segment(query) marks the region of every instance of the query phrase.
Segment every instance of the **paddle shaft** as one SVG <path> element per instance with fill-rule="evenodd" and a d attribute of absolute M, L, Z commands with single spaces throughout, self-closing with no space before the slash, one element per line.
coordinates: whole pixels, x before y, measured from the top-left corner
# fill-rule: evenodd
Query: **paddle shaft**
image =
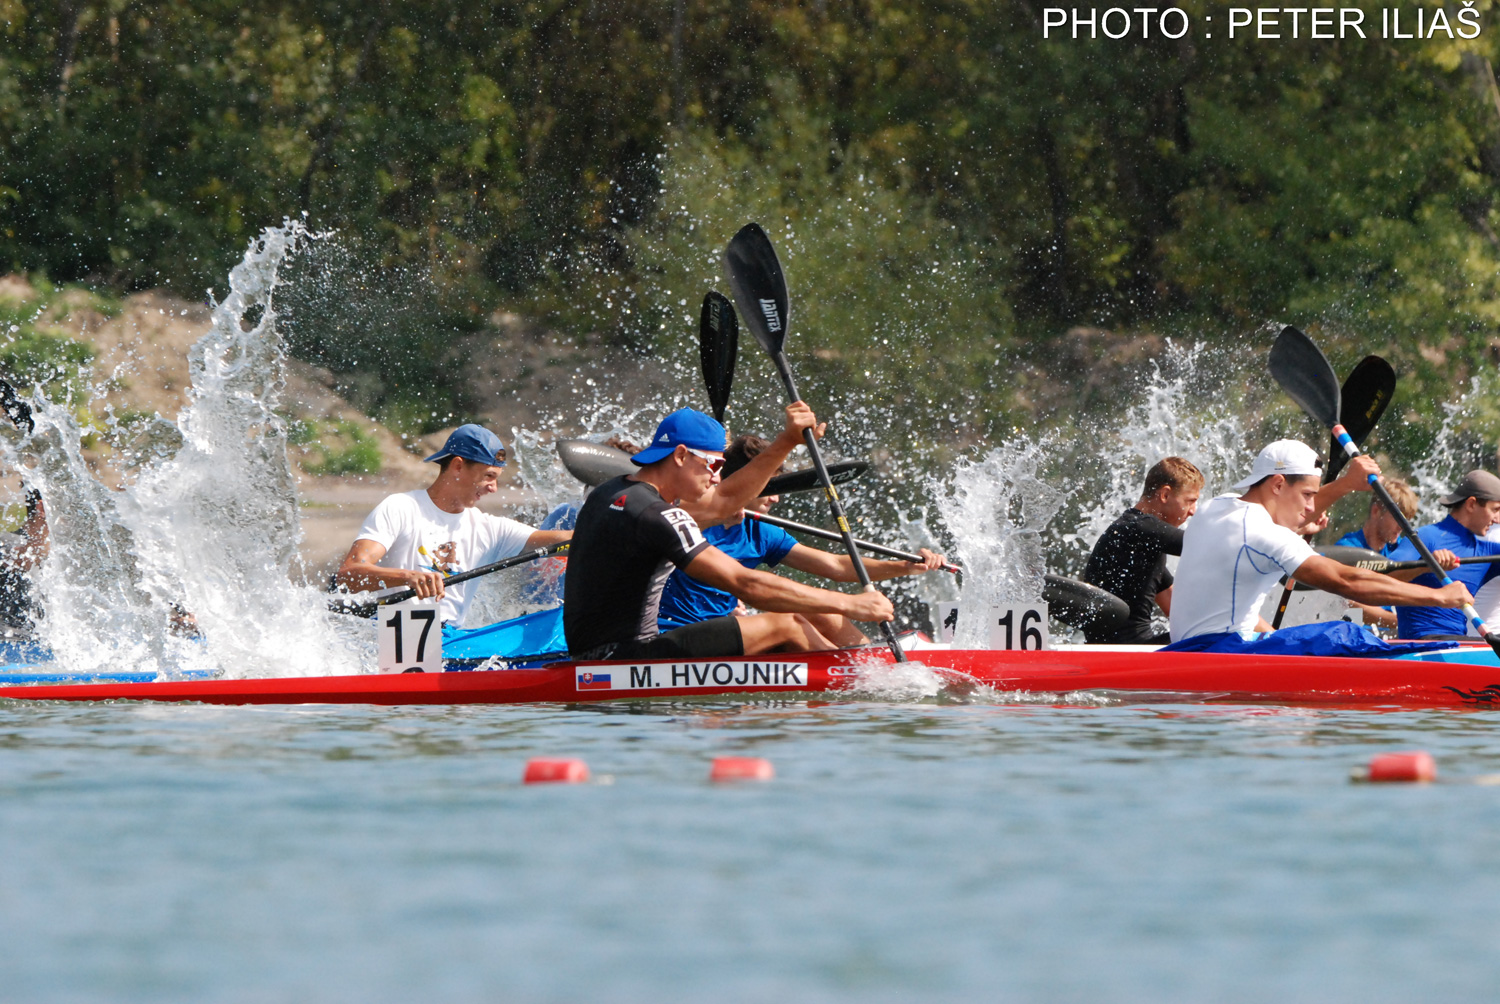
<path fill-rule="evenodd" d="M 567 550 L 570 541 L 556 543 L 444 578 L 444 586 L 455 585 L 501 570 L 541 559 Z M 360 604 L 351 604 L 334 601 L 329 607 L 337 612 L 354 614 L 363 617 L 372 616 L 380 606 L 404 601 L 417 596 L 416 589 L 408 587 L 372 602 Z"/>
<path fill-rule="evenodd" d="M 1383 560 L 1378 562 L 1372 561 L 1358 562 L 1355 566 L 1382 573 L 1388 573 L 1426 567 L 1426 563 L 1422 561 L 1395 562 Z M 1459 565 L 1478 564 L 1486 564 L 1500 562 L 1500 554 L 1465 557 L 1459 559 Z"/>
<path fill-rule="evenodd" d="M 804 429 L 804 441 L 824 489 L 834 519 L 860 585 L 866 591 L 875 591 L 874 586 L 864 565 L 837 492 L 828 473 L 817 444 L 817 437 L 813 428 Z M 793 403 L 802 400 L 797 390 L 794 377 L 784 352 L 778 350 L 771 354 Z M 903 663 L 908 661 L 890 622 L 880 622 L 881 631 L 896 661 Z"/>
<path fill-rule="evenodd" d="M 745 517 L 755 519 L 788 530 L 805 534 L 838 543 L 844 539 L 839 533 L 781 518 L 746 510 Z M 853 543 L 861 549 L 889 557 L 915 563 L 923 562 L 921 555 L 902 551 L 860 539 L 853 539 Z M 950 563 L 946 563 L 941 567 L 945 572 L 958 573 L 961 568 Z"/>
<path fill-rule="evenodd" d="M 1419 536 L 1386 489 L 1377 474 L 1370 474 L 1367 479 L 1372 490 L 1398 525 L 1402 532 L 1415 547 L 1429 571 L 1436 576 L 1443 587 L 1454 582 L 1440 566 L 1432 552 Z M 1333 434 L 1351 459 L 1361 455 L 1360 450 L 1340 422 L 1332 427 Z M 1491 632 L 1471 603 L 1467 603 L 1461 608 L 1481 638 L 1489 639 Z M 1500 653 L 1500 642 L 1492 640 L 1491 645 Z"/>

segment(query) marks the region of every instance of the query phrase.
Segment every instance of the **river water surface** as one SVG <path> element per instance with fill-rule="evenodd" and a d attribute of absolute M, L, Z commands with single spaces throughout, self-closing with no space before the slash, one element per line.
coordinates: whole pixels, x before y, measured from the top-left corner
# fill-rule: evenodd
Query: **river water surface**
<path fill-rule="evenodd" d="M 1318 1001 L 1493 1000 L 1500 971 L 1500 789 L 1475 782 L 1500 769 L 1500 712 L 1337 710 L 1212 705 L 829 703 L 624 703 L 607 706 L 400 708 L 0 704 L 0 958 L 4 1000 L 221 1001 L 1133 1000 Z M 1423 786 L 1351 784 L 1349 773 L 1380 751 L 1430 749 L 1444 780 Z M 522 786 L 525 760 L 551 754 L 584 757 L 595 774 L 589 785 Z M 759 755 L 774 761 L 774 781 L 724 786 L 706 781 L 715 755 Z"/>

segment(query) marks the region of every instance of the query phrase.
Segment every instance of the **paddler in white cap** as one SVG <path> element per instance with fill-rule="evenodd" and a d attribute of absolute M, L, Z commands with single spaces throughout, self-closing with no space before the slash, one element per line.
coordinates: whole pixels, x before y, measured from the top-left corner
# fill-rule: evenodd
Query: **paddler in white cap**
<path fill-rule="evenodd" d="M 1315 450 L 1296 440 L 1279 440 L 1265 447 L 1256 458 L 1250 475 L 1235 485 L 1232 492 L 1209 500 L 1187 524 L 1170 617 L 1171 636 L 1175 646 L 1194 639 L 1193 648 L 1235 650 L 1257 633 L 1271 630 L 1258 614 L 1268 593 L 1286 576 L 1363 604 L 1460 607 L 1471 600 L 1468 590 L 1460 582 L 1436 589 L 1400 581 L 1385 575 L 1345 565 L 1317 554 L 1296 531 L 1317 514 L 1322 470 Z M 1287 631 L 1332 629 L 1341 624 L 1346 631 L 1363 631 L 1343 622 L 1304 625 Z"/>

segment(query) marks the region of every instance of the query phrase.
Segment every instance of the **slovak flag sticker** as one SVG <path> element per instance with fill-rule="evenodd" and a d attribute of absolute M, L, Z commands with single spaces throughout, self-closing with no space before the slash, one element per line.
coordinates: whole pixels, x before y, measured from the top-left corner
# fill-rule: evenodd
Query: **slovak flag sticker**
<path fill-rule="evenodd" d="M 600 673 L 589 671 L 581 671 L 577 677 L 577 690 L 612 689 L 612 679 L 610 673 Z"/>

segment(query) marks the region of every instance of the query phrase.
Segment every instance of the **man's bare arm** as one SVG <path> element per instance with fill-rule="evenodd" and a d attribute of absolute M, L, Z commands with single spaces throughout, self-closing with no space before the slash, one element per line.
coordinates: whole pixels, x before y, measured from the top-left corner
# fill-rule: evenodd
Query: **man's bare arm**
<path fill-rule="evenodd" d="M 1318 554 L 1306 559 L 1296 570 L 1295 579 L 1358 602 L 1374 606 L 1428 606 L 1457 608 L 1473 601 L 1465 585 L 1456 582 L 1436 590 L 1400 581 L 1390 576 L 1343 564 Z"/>
<path fill-rule="evenodd" d="M 803 443 L 803 430 L 811 428 L 820 439 L 826 429 L 826 424 L 818 424 L 812 409 L 802 401 L 787 406 L 784 428 L 774 441 L 744 467 L 711 489 L 698 500 L 681 500 L 679 505 L 703 527 L 724 524 L 737 518 L 740 510 L 756 498 L 792 452 Z"/>
<path fill-rule="evenodd" d="M 895 612 L 889 599 L 875 591 L 849 594 L 806 586 L 781 576 L 746 568 L 714 547 L 708 547 L 697 555 L 684 571 L 695 579 L 730 593 L 756 609 L 771 612 L 832 613 L 867 622 L 892 620 Z"/>
<path fill-rule="evenodd" d="M 840 555 L 798 544 L 782 560 L 782 564 L 794 569 L 839 582 L 858 582 L 851 559 L 846 555 Z M 925 561 L 921 563 L 902 561 L 880 560 L 865 558 L 864 564 L 871 580 L 876 581 L 923 573 L 942 568 L 944 557 L 926 549 L 921 551 Z"/>
<path fill-rule="evenodd" d="M 420 598 L 444 596 L 443 575 L 433 571 L 387 568 L 376 564 L 386 553 L 387 549 L 374 540 L 357 539 L 341 563 L 337 576 L 337 584 L 351 591 L 358 592 L 397 587 L 411 587 Z"/>

